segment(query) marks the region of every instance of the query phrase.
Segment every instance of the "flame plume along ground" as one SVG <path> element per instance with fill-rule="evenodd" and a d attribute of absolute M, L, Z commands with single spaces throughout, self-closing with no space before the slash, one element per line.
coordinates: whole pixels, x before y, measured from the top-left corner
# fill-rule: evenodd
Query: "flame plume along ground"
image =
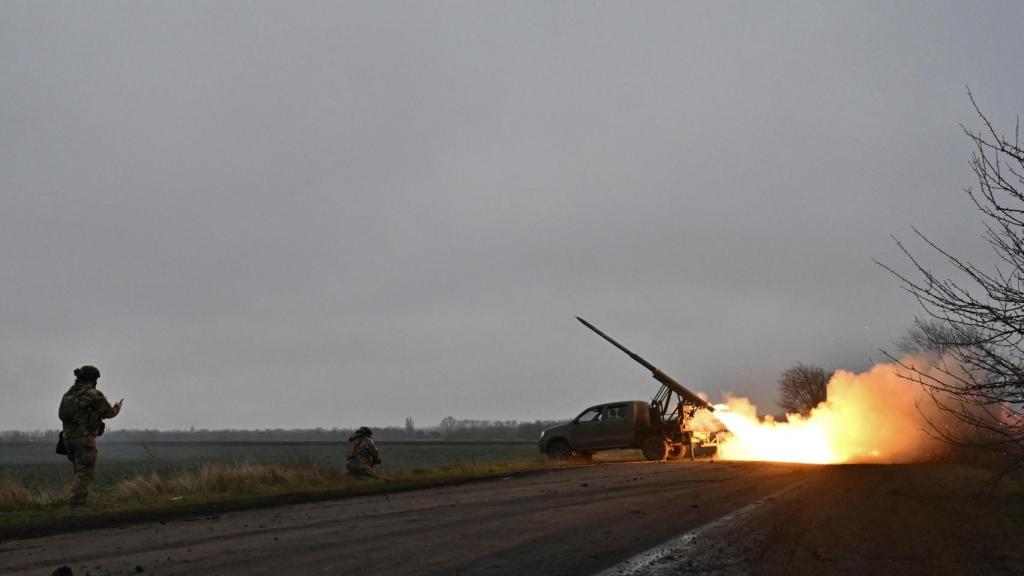
<path fill-rule="evenodd" d="M 769 416 L 763 419 L 757 418 L 757 408 L 745 398 L 730 397 L 712 413 L 702 412 L 695 424 L 698 429 L 713 429 L 716 420 L 729 429 L 728 437 L 720 444 L 717 457 L 726 460 L 755 460 L 825 464 L 852 463 L 892 463 L 918 461 L 933 458 L 945 448 L 927 432 L 922 410 L 935 422 L 949 418 L 936 408 L 919 383 L 905 378 L 906 370 L 895 364 L 878 364 L 865 373 L 837 371 L 827 385 L 827 398 L 806 416 L 788 415 L 786 422 L 776 422 Z M 919 367 L 928 363 L 915 362 Z"/>

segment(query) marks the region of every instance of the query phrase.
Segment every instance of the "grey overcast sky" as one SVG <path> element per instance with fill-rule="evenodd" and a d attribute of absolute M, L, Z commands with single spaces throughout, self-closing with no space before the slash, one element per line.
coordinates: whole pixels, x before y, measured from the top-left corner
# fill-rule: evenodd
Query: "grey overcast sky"
<path fill-rule="evenodd" d="M 995 122 L 1009 130 L 1023 106 L 1024 5 L 1014 2 L 644 2 L 6 2 L 0 2 L 0 429 L 56 428 L 56 406 L 77 365 L 93 363 L 102 369 L 101 389 L 127 403 L 116 427 L 298 427 L 400 424 L 407 415 L 424 427 L 445 417 L 530 420 L 568 417 L 598 401 L 648 398 L 657 387 L 646 372 L 579 325 L 572 315 L 584 316 L 689 386 L 718 400 L 729 390 L 774 410 L 776 375 L 796 361 L 850 369 L 866 369 L 918 313 L 914 303 L 871 258 L 904 265 L 889 234 L 907 238 L 914 224 L 959 254 L 986 262 L 979 221 L 960 189 L 971 184 L 970 148 L 958 124 L 977 125 L 965 85 Z"/>

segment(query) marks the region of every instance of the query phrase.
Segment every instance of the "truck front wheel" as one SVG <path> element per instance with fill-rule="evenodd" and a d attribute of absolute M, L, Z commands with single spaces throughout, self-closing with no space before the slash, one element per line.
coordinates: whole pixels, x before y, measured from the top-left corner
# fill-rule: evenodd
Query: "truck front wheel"
<path fill-rule="evenodd" d="M 642 451 L 645 459 L 651 461 L 658 461 L 665 460 L 668 455 L 669 449 L 668 444 L 662 436 L 650 436 L 644 440 L 642 447 Z"/>
<path fill-rule="evenodd" d="M 547 453 L 549 457 L 554 460 L 569 460 L 572 456 L 572 452 L 568 443 L 562 440 L 554 440 L 547 446 Z"/>

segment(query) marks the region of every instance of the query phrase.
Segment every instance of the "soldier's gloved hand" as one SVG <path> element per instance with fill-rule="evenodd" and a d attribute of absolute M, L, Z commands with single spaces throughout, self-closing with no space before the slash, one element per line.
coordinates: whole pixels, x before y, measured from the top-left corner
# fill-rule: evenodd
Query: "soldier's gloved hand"
<path fill-rule="evenodd" d="M 113 410 L 114 416 L 118 415 L 121 411 L 124 400 L 122 397 L 113 407 Z"/>

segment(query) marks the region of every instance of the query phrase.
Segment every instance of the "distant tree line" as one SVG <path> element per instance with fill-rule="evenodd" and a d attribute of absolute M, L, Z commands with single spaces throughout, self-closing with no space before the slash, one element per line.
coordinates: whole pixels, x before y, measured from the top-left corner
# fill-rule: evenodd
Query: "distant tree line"
<path fill-rule="evenodd" d="M 560 424 L 560 421 L 543 421 L 521 422 L 514 420 L 497 421 L 466 419 L 461 420 L 447 416 L 438 426 L 416 429 L 411 419 L 407 419 L 404 426 L 374 427 L 374 438 L 380 440 L 472 440 L 495 441 L 536 440 L 544 428 Z M 141 442 L 154 441 L 324 441 L 344 441 L 354 432 L 355 428 L 318 428 L 305 429 L 260 429 L 252 430 L 230 429 L 213 430 L 205 429 L 173 430 L 139 429 L 111 429 L 102 437 L 107 441 Z M 0 443 L 29 442 L 56 442 L 58 430 L 40 431 L 0 431 Z"/>

